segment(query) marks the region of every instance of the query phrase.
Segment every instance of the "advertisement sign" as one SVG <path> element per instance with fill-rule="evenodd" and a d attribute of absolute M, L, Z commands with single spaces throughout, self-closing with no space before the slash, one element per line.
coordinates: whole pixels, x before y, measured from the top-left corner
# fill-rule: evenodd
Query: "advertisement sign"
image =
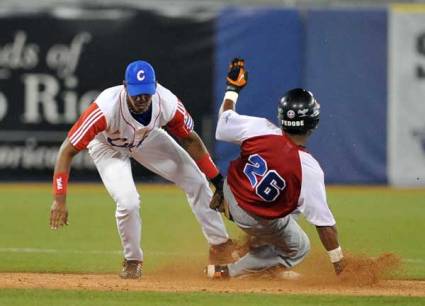
<path fill-rule="evenodd" d="M 0 19 L 0 180 L 50 180 L 59 147 L 73 123 L 102 90 L 122 83 L 125 67 L 129 62 L 139 59 L 147 60 L 155 67 L 158 81 L 171 90 L 181 99 L 194 118 L 196 131 L 202 132 L 202 118 L 210 113 L 212 78 L 212 36 L 213 22 L 207 19 L 193 20 L 184 16 L 164 16 L 158 12 L 120 8 L 116 9 L 59 9 L 32 14 L 4 14 Z M 98 176 L 85 150 L 78 155 L 73 164 L 72 177 L 79 179 L 92 179 Z M 134 167 L 135 179 L 151 174 L 141 167 Z"/>
<path fill-rule="evenodd" d="M 389 179 L 390 183 L 396 186 L 425 186 L 425 5 L 394 5 L 392 9 L 389 26 L 389 50 L 390 54 L 389 61 L 389 102 L 388 125 Z"/>

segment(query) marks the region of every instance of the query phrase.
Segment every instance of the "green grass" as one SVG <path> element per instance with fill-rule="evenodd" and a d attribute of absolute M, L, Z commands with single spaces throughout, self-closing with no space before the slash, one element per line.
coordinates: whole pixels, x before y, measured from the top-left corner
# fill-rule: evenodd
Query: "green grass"
<path fill-rule="evenodd" d="M 27 184 L 17 185 L 5 184 L 0 186 L 1 201 L 0 206 L 0 230 L 1 234 L 0 251 L 0 271 L 69 272 L 115 272 L 121 260 L 120 243 L 116 228 L 114 214 L 115 205 L 101 185 L 85 185 L 71 184 L 68 197 L 68 206 L 70 214 L 70 226 L 57 231 L 51 231 L 48 225 L 51 197 L 50 184 L 33 185 Z M 387 188 L 350 188 L 332 187 L 328 189 L 328 200 L 336 218 L 343 249 L 355 254 L 359 253 L 375 256 L 387 252 L 401 255 L 406 271 L 401 277 L 425 279 L 425 246 L 421 233 L 425 233 L 425 189 L 409 190 L 398 190 Z M 207 244 L 187 203 L 183 192 L 170 185 L 143 185 L 138 188 L 142 196 L 143 240 L 146 262 L 145 270 L 148 272 L 170 261 L 170 257 L 185 259 L 189 251 L 201 260 L 207 258 Z M 311 238 L 313 247 L 325 255 L 314 228 L 302 220 L 302 225 Z M 232 223 L 227 223 L 231 235 L 238 236 L 240 232 Z"/>
<path fill-rule="evenodd" d="M 69 272 L 116 272 L 119 268 L 122 258 L 120 241 L 117 233 L 114 214 L 115 205 L 101 185 L 75 185 L 70 187 L 68 198 L 68 207 L 70 215 L 70 225 L 58 231 L 52 231 L 48 226 L 51 201 L 50 185 L 33 186 L 35 187 L 7 185 L 0 186 L 1 199 L 0 212 L 2 219 L 0 230 L 2 234 L 0 249 L 0 271 Z M 143 242 L 145 257 L 149 262 L 145 267 L 146 272 L 170 260 L 168 253 L 178 258 L 187 255 L 186 250 L 193 250 L 206 259 L 207 253 L 207 244 L 202 235 L 182 192 L 172 187 L 148 186 L 140 188 L 142 196 Z"/>
<path fill-rule="evenodd" d="M 51 201 L 51 184 L 2 184 L 0 188 L 0 272 L 24 272 L 117 273 L 122 259 L 120 242 L 116 229 L 114 214 L 115 206 L 102 185 L 85 185 L 71 184 L 68 195 L 70 218 L 70 226 L 54 232 L 48 226 Z M 425 189 L 409 190 L 405 189 L 348 187 L 329 187 L 328 200 L 336 218 L 341 242 L 345 251 L 372 256 L 390 252 L 401 256 L 405 269 L 397 277 L 411 279 L 425 279 L 425 245 L 422 234 L 425 230 Z M 0 305 L 168 305 L 364 305 L 424 305 L 424 298 L 318 296 L 198 293 L 107 292 L 65 291 L 58 290 L 0 289 Z M 143 243 L 145 254 L 145 273 L 150 273 L 174 261 L 185 261 L 190 260 L 201 268 L 206 261 L 208 246 L 182 192 L 171 185 L 142 185 L 138 187 L 142 197 Z M 326 257 L 313 226 L 301 220 L 302 225 L 311 239 L 314 252 Z M 240 236 L 240 230 L 231 223 L 225 222 L 232 236 Z M 312 261 L 312 256 L 305 261 Z"/>
<path fill-rule="evenodd" d="M 340 238 L 345 248 L 354 253 L 361 253 L 373 256 L 389 252 L 397 254 L 402 258 L 405 270 L 404 277 L 409 278 L 425 279 L 425 246 L 424 239 L 421 233 L 425 233 L 425 189 L 409 189 L 371 188 L 351 188 L 330 188 L 328 192 L 329 202 L 337 220 Z"/>
<path fill-rule="evenodd" d="M 237 294 L 187 293 L 134 292 L 106 292 L 84 291 L 43 290 L 15 289 L 0 289 L 0 305 L 14 306 L 27 305 L 53 306 L 62 305 L 76 305 L 80 306 L 91 305 L 113 306 L 118 305 L 135 306 L 150 305 L 148 306 L 164 305 L 189 306 L 193 305 L 212 306 L 241 305 L 246 306 L 277 305 L 317 306 L 324 305 L 330 306 L 359 305 L 370 306 L 393 305 L 423 305 L 425 298 L 405 297 L 379 297 L 327 296 L 292 295 L 252 294 Z"/>

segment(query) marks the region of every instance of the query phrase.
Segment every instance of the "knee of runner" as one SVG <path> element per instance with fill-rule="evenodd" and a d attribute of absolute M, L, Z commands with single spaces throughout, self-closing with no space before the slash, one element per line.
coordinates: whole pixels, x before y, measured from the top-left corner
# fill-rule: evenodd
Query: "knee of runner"
<path fill-rule="evenodd" d="M 300 245 L 299 252 L 298 256 L 305 256 L 310 250 L 311 246 L 310 241 L 306 233 L 304 232 L 302 236 L 301 234 L 301 240 Z"/>
<path fill-rule="evenodd" d="M 307 235 L 303 232 L 304 233 L 300 233 L 297 243 L 293 244 L 288 254 L 287 254 L 289 259 L 290 258 L 294 260 L 298 259 L 303 258 L 307 255 L 310 250 L 310 241 Z"/>

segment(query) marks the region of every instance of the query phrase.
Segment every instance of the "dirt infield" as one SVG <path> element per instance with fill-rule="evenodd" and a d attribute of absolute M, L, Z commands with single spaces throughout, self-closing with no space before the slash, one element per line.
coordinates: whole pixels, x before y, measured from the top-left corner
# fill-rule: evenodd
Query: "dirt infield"
<path fill-rule="evenodd" d="M 0 273 L 0 288 L 32 288 L 78 290 L 123 291 L 150 291 L 173 292 L 187 292 L 191 291 L 206 292 L 247 293 L 268 293 L 291 294 L 326 294 L 370 296 L 425 296 L 425 281 L 399 280 L 390 280 L 380 281 L 374 284 L 366 286 L 361 286 L 350 284 L 339 284 L 335 282 L 326 284 L 318 282 L 306 281 L 271 280 L 242 280 L 210 281 L 201 276 L 195 277 L 180 277 L 160 275 L 149 275 L 140 280 L 132 281 L 119 279 L 116 275 L 106 274 L 61 274 L 15 273 Z"/>
<path fill-rule="evenodd" d="M 175 262 L 171 264 L 145 274 L 142 280 L 120 280 L 116 274 L 65 274 L 31 273 L 0 273 L 0 288 L 32 288 L 78 290 L 121 291 L 201 292 L 246 293 L 304 294 L 325 294 L 375 296 L 418 296 L 425 297 L 425 280 L 389 280 L 384 278 L 390 273 L 400 269 L 398 257 L 391 254 L 384 254 L 374 259 L 356 256 L 347 256 L 347 268 L 341 276 L 336 277 L 330 267 L 328 262 L 311 261 L 298 270 L 302 277 L 296 280 L 286 280 L 267 277 L 246 279 L 218 280 L 207 280 L 200 269 L 199 265 L 187 262 Z"/>

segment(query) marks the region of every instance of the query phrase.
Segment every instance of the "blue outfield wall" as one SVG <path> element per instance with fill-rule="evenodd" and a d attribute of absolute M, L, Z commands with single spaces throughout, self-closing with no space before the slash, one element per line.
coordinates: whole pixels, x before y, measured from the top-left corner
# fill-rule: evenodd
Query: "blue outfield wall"
<path fill-rule="evenodd" d="M 313 91 L 321 102 L 322 109 L 320 127 L 310 144 L 311 149 L 324 168 L 328 183 L 387 183 L 386 167 L 387 163 L 386 147 L 387 143 L 386 121 L 387 117 L 387 9 L 373 10 L 346 10 L 312 10 L 307 13 L 306 24 L 305 86 Z"/>
<path fill-rule="evenodd" d="M 222 11 L 217 20 L 216 26 L 215 81 L 215 114 L 217 114 L 223 97 L 227 67 L 232 58 L 238 56 L 246 59 L 249 71 L 249 84 L 241 93 L 237 107 L 238 112 L 249 115 L 263 117 L 277 123 L 277 102 L 284 92 L 291 88 L 301 86 L 302 82 L 303 50 L 303 37 L 302 22 L 299 11 L 284 9 L 233 8 Z M 238 156 L 239 146 L 222 142 L 216 142 L 214 157 L 220 169 L 226 174 L 229 161 Z"/>
<path fill-rule="evenodd" d="M 386 130 L 387 112 L 387 9 L 354 9 L 309 10 L 302 12 L 296 10 L 270 9 L 257 10 L 245 9 L 230 9 L 222 12 L 217 20 L 215 92 L 216 110 L 221 103 L 224 87 L 224 78 L 228 61 L 237 54 L 246 58 L 250 74 L 248 87 L 242 92 L 237 106 L 238 112 L 249 115 L 262 116 L 276 122 L 276 107 L 279 97 L 289 88 L 302 86 L 312 90 L 321 104 L 322 110 L 320 126 L 312 137 L 308 147 L 310 151 L 320 162 L 325 172 L 327 183 L 368 184 L 379 184 L 387 182 L 387 134 Z M 229 161 L 238 155 L 238 147 L 216 141 L 215 156 L 221 169 L 225 172 Z"/>

